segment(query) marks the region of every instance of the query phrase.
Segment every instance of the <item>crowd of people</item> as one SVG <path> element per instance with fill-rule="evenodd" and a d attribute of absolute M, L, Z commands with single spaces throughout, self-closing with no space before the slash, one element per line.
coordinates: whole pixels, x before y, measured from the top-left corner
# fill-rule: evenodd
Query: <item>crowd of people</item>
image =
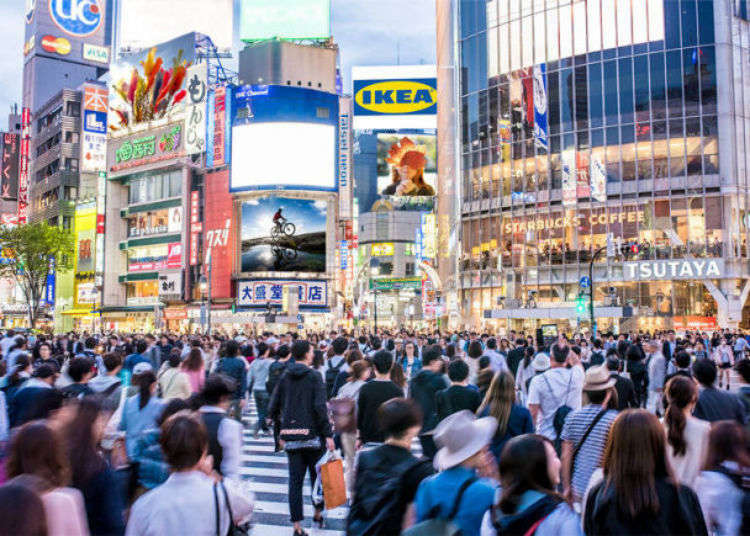
<path fill-rule="evenodd" d="M 473 333 L 394 333 L 254 334 L 175 335 L 70 333 L 56 336 L 6 331 L 0 342 L 0 535 L 87 535 L 242 534 L 253 520 L 253 483 L 240 478 L 242 438 L 251 402 L 258 418 L 246 426 L 255 437 L 265 433 L 288 459 L 290 528 L 296 536 L 304 536 L 304 481 L 316 482 L 318 462 L 328 450 L 342 453 L 348 508 L 346 530 L 349 535 L 436 535 L 460 532 L 463 536 L 581 534 L 710 534 L 730 536 L 750 533 L 750 336 L 737 331 L 603 335 L 599 337 L 572 336 L 543 341 L 520 331 L 503 337 Z M 313 501 L 313 523 L 325 527 L 324 504 Z"/>

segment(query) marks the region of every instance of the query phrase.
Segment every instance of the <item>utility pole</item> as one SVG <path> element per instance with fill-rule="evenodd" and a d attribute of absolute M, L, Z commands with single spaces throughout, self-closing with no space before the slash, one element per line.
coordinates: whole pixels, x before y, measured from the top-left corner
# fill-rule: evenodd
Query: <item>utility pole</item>
<path fill-rule="evenodd" d="M 608 248 L 606 245 L 596 250 L 591 259 L 589 266 L 589 278 L 590 282 L 589 289 L 589 309 L 592 337 L 596 338 L 597 328 L 594 312 L 594 290 L 593 267 L 597 257 Z"/>

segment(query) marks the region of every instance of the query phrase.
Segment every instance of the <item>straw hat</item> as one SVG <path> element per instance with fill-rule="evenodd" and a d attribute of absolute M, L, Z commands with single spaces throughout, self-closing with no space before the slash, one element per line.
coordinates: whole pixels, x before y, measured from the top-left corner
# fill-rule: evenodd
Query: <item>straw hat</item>
<path fill-rule="evenodd" d="M 434 465 L 439 470 L 444 470 L 458 465 L 477 453 L 488 444 L 494 436 L 497 426 L 497 420 L 493 417 L 476 418 L 470 410 L 463 410 L 449 416 L 439 423 L 433 433 L 433 437 L 436 443 L 440 448 L 434 458 Z"/>
<path fill-rule="evenodd" d="M 611 377 L 609 371 L 605 365 L 591 367 L 586 371 L 583 391 L 602 391 L 614 386 L 616 382 L 616 379 Z"/>
<path fill-rule="evenodd" d="M 538 372 L 543 372 L 549 369 L 551 365 L 549 356 L 544 353 L 538 353 L 534 358 L 531 363 L 531 367 Z"/>

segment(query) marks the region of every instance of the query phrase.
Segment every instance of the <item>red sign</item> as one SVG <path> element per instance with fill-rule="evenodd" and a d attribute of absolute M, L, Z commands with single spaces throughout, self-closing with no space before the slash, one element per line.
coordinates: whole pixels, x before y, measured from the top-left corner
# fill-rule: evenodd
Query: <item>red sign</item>
<path fill-rule="evenodd" d="M 691 331 L 710 331 L 718 329 L 718 324 L 715 317 L 689 316 L 674 316 L 674 329 L 678 331 L 690 330 Z"/>
<path fill-rule="evenodd" d="M 167 269 L 178 269 L 182 267 L 182 244 L 178 242 L 179 243 L 170 243 L 168 246 L 168 252 L 166 264 Z"/>
<path fill-rule="evenodd" d="M 25 224 L 27 220 L 28 206 L 29 161 L 30 151 L 30 139 L 31 113 L 29 108 L 23 108 L 22 113 L 22 138 L 20 144 L 20 161 L 19 180 L 18 203 L 18 224 Z"/>
<path fill-rule="evenodd" d="M 43 37 L 42 36 L 41 45 L 44 50 L 51 53 L 56 53 L 60 55 L 68 55 L 71 51 L 72 47 L 70 42 L 65 38 L 57 38 L 51 35 L 47 35 Z"/>
<path fill-rule="evenodd" d="M 187 310 L 184 308 L 164 308 L 164 316 L 165 320 L 182 320 L 187 319 Z"/>
<path fill-rule="evenodd" d="M 101 88 L 90 86 L 86 86 L 84 90 L 84 109 L 94 111 L 107 112 L 108 98 L 108 90 L 105 88 Z"/>
<path fill-rule="evenodd" d="M 178 269 L 182 267 L 182 244 L 178 242 L 168 244 L 167 249 L 167 256 L 153 257 L 142 259 L 130 259 L 128 265 L 128 271 L 134 272 L 141 271 L 155 271 L 167 269 Z"/>
<path fill-rule="evenodd" d="M 204 232 L 203 237 L 204 251 L 211 250 L 212 275 L 212 296 L 216 298 L 232 298 L 232 277 L 234 262 L 234 233 L 235 217 L 232 197 L 229 191 L 229 178 L 230 174 L 228 170 L 223 170 L 218 172 L 207 174 L 205 184 L 206 206 L 212 208 L 204 214 Z"/>
<path fill-rule="evenodd" d="M 214 153 L 213 166 L 217 167 L 225 165 L 225 125 L 226 103 L 226 89 L 223 85 L 216 88 L 215 97 L 214 122 Z"/>

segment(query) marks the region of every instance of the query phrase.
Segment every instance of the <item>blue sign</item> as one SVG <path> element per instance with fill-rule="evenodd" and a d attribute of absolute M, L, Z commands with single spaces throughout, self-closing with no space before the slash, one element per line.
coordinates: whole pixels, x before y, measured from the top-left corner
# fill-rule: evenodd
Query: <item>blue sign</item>
<path fill-rule="evenodd" d="M 536 146 L 544 149 L 548 149 L 548 103 L 546 85 L 547 85 L 546 64 L 541 64 L 533 67 L 533 94 L 534 116 L 534 135 Z"/>
<path fill-rule="evenodd" d="M 589 288 L 591 285 L 591 281 L 589 277 L 588 276 L 584 276 L 580 279 L 579 284 L 579 286 L 584 289 Z"/>
<path fill-rule="evenodd" d="M 50 16 L 55 24 L 65 33 L 74 37 L 84 37 L 92 35 L 98 31 L 104 19 L 104 12 L 102 0 L 49 0 L 49 10 Z"/>
<path fill-rule="evenodd" d="M 45 290 L 45 296 L 44 300 L 48 306 L 53 307 L 55 303 L 55 292 L 56 280 L 54 272 L 47 275 Z"/>
<path fill-rule="evenodd" d="M 354 116 L 377 115 L 435 115 L 437 111 L 437 85 L 436 78 L 427 78 L 425 79 L 393 79 L 371 80 L 354 80 Z"/>
<path fill-rule="evenodd" d="M 84 110 L 84 120 L 83 127 L 84 131 L 91 133 L 103 134 L 107 134 L 107 114 L 106 112 L 90 110 Z"/>

